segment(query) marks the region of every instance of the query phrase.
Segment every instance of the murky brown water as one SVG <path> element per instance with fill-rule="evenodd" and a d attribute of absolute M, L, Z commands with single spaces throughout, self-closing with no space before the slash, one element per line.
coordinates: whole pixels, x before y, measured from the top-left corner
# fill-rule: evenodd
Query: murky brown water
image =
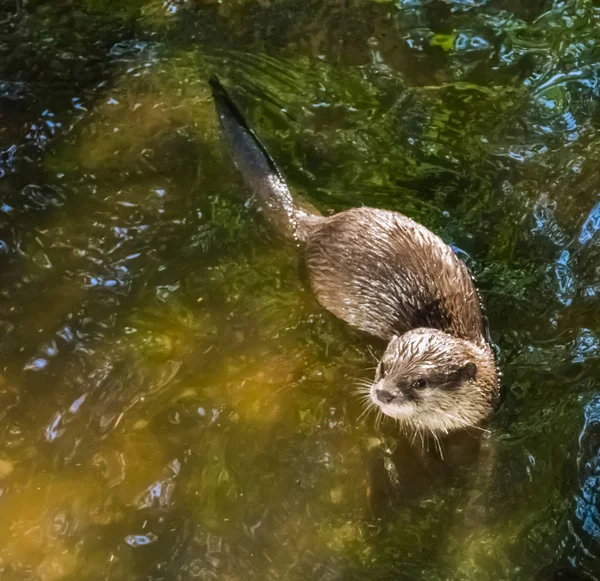
<path fill-rule="evenodd" d="M 600 209 L 600 6 L 593 1 L 413 0 L 159 2 L 95 0 L 30 1 L 20 19 L 13 15 L 13 2 L 0 2 L 0 515 L 0 570 L 3 581 L 254 579 L 319 580 L 600 579 L 600 396 L 599 377 Z M 397 436 L 392 425 L 359 418 L 362 408 L 352 389 L 357 378 L 370 376 L 372 346 L 321 310 L 303 284 L 298 257 L 274 243 L 261 221 L 243 203 L 245 191 L 221 146 L 206 80 L 213 71 L 227 82 L 292 184 L 325 212 L 365 204 L 402 211 L 432 228 L 460 250 L 478 278 L 504 375 L 507 399 L 483 438 L 484 448 L 467 463 L 440 462 Z M 456 445 L 468 457 L 472 441 Z"/>

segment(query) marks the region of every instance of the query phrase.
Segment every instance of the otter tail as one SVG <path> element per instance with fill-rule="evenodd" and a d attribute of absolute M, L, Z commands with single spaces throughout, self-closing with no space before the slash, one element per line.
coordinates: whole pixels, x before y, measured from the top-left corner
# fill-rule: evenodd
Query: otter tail
<path fill-rule="evenodd" d="M 286 183 L 273 160 L 254 132 L 249 126 L 238 108 L 216 76 L 212 76 L 209 80 L 224 139 L 235 164 L 242 175 L 246 183 L 256 198 L 260 209 L 278 234 L 286 238 L 300 241 L 304 241 L 311 225 L 321 219 L 320 213 L 308 203 L 298 203 L 293 197 Z"/>

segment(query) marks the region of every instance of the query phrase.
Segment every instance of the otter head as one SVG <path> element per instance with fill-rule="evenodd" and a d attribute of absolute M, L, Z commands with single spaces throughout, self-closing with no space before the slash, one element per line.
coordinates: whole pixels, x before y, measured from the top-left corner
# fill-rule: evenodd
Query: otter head
<path fill-rule="evenodd" d="M 491 413 L 497 387 L 496 369 L 491 349 L 484 343 L 479 344 L 451 336 L 435 329 L 420 328 L 392 338 L 377 368 L 375 380 L 370 389 L 370 397 L 383 413 L 398 420 L 402 426 L 425 432 L 442 433 L 477 425 Z"/>

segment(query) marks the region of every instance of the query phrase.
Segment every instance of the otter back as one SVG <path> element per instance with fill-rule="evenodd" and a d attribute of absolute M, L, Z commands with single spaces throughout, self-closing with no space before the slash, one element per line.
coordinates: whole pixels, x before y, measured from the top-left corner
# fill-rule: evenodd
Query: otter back
<path fill-rule="evenodd" d="M 448 246 L 437 236 L 419 224 L 399 213 L 364 207 L 339 213 L 325 220 L 312 231 L 307 241 L 305 255 L 313 291 L 320 303 L 338 317 L 355 327 L 386 340 L 417 327 L 435 328 L 461 338 L 477 341 L 481 340 L 483 326 L 478 294 L 466 267 Z"/>

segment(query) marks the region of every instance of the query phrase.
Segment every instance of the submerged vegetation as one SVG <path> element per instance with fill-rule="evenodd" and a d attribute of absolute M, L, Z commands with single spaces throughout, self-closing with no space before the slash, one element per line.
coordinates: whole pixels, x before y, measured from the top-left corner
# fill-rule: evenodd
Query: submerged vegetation
<path fill-rule="evenodd" d="M 249 579 L 323 580 L 452 579 L 600 579 L 599 399 L 600 61 L 600 7 L 593 0 L 398 0 L 394 1 L 194 0 L 29 0 L 18 16 L 12 2 L 0 1 L 0 417 L 0 573 L 6 581 Z M 355 383 L 371 374 L 373 346 L 321 310 L 303 284 L 297 255 L 280 246 L 244 201 L 243 185 L 221 148 L 207 81 L 213 71 L 225 80 L 293 186 L 326 213 L 364 204 L 401 211 L 431 228 L 459 250 L 476 275 L 499 354 L 507 397 L 484 438 L 487 451 L 475 462 L 452 469 L 424 459 L 387 424 L 362 417 Z"/>

